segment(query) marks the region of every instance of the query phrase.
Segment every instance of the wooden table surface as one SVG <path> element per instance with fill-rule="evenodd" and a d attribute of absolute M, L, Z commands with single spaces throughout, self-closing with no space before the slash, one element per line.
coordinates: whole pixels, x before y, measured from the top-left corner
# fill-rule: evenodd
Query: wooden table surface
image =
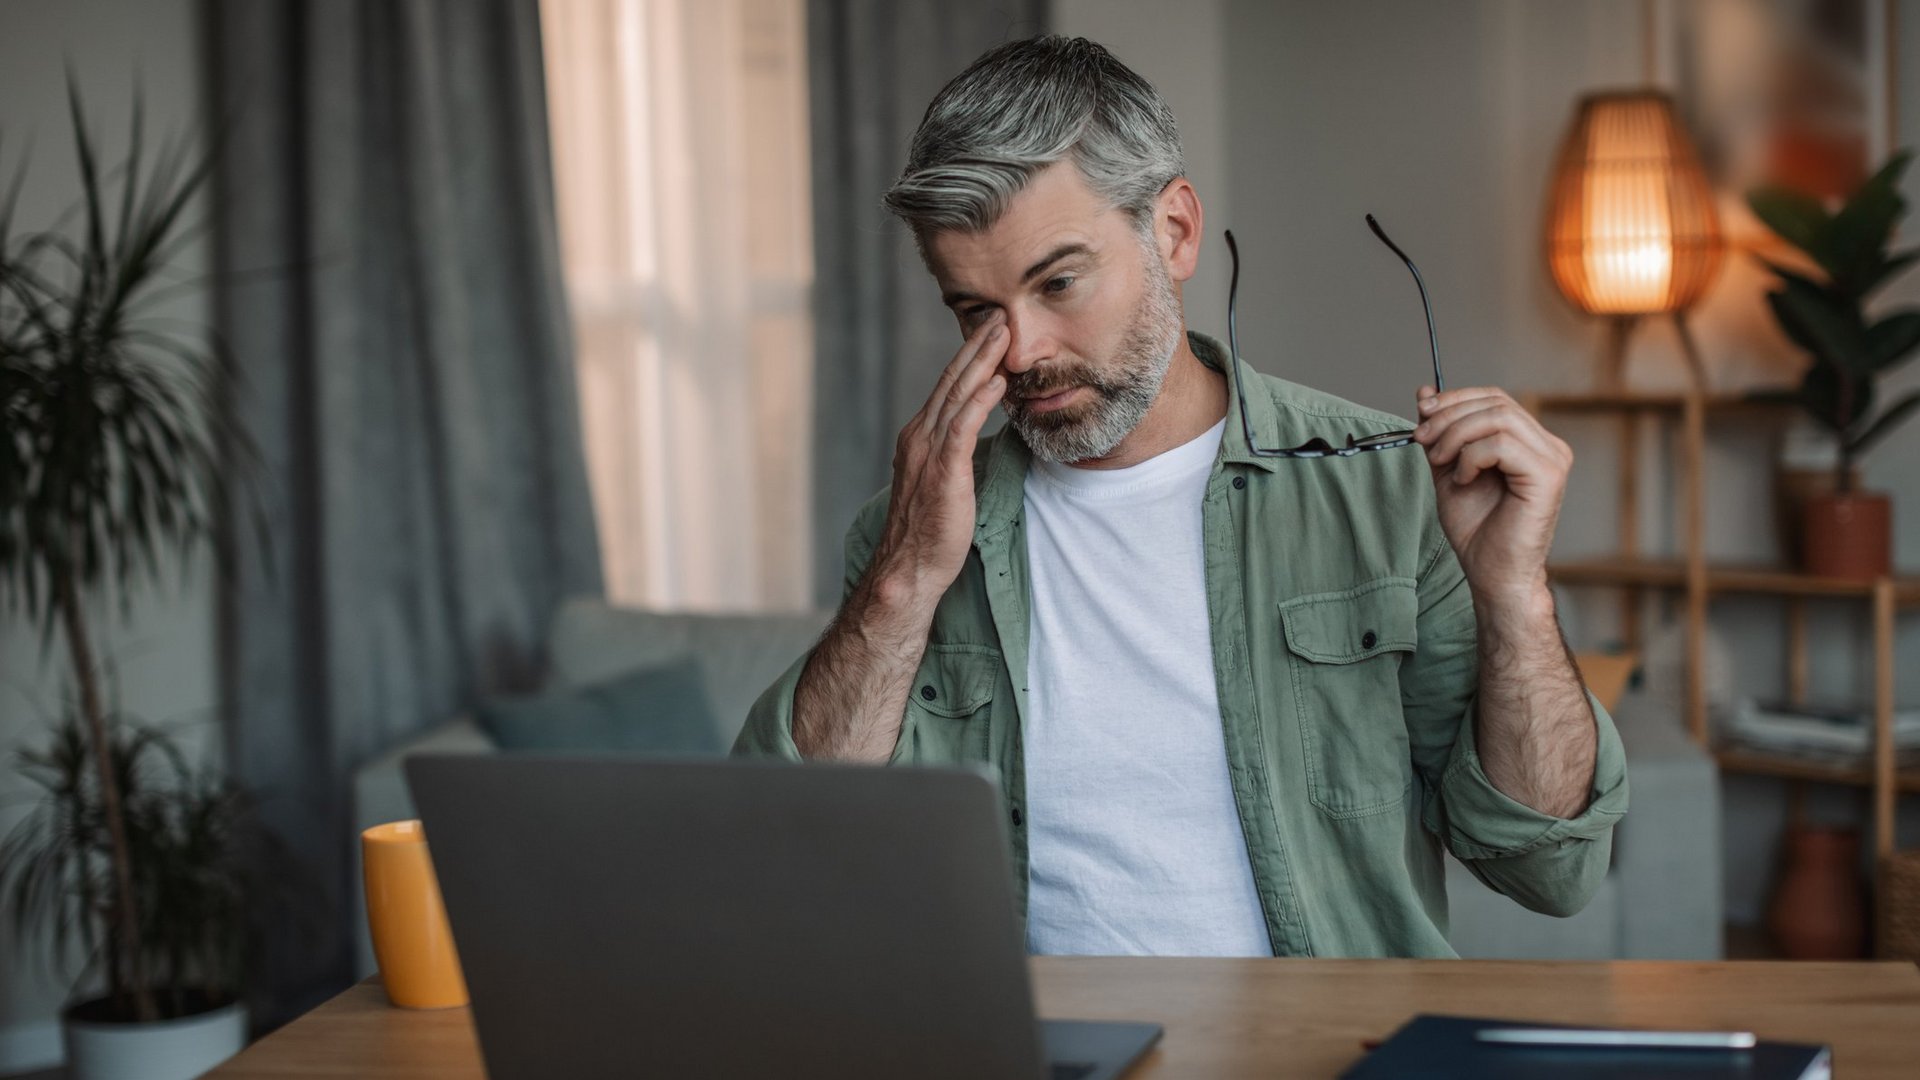
<path fill-rule="evenodd" d="M 1128 1080 L 1334 1077 L 1361 1057 L 1361 1040 L 1383 1037 L 1415 1013 L 1434 1012 L 1606 1026 L 1753 1030 L 1765 1039 L 1832 1044 L 1837 1075 L 1852 1080 L 1920 1077 L 1920 969 L 1908 963 L 1670 962 L 1525 962 L 1360 960 L 1237 960 L 1044 957 L 1032 960 L 1038 1011 L 1045 1017 L 1155 1021 L 1167 1029 L 1161 1045 Z M 484 1076 L 468 1010 L 415 1011 L 390 1007 L 376 982 L 364 982 L 258 1043 L 210 1075 L 215 1080 L 480 1078 Z"/>

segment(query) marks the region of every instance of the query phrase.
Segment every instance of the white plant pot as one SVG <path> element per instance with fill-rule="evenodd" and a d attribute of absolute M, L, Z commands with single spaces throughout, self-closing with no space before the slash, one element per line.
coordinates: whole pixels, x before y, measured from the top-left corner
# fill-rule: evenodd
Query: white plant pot
<path fill-rule="evenodd" d="M 71 1080 L 192 1080 L 238 1053 L 245 1046 L 249 1018 L 244 1003 L 235 1004 L 182 1018 L 148 1023 L 99 1023 L 63 1017 L 67 1077 Z"/>

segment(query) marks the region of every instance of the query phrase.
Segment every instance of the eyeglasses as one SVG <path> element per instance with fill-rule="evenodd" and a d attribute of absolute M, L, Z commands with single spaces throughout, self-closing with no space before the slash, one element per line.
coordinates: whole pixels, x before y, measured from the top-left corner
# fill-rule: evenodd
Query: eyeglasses
<path fill-rule="evenodd" d="M 1249 450 L 1255 456 L 1281 458 L 1349 457 L 1364 452 L 1392 449 L 1414 443 L 1413 430 L 1396 430 L 1357 438 L 1351 434 L 1345 435 L 1345 447 L 1338 447 L 1317 436 L 1296 447 L 1284 449 L 1264 448 L 1257 445 L 1250 421 L 1245 383 L 1239 376 L 1239 358 L 1237 341 L 1236 310 L 1239 260 L 1236 243 L 1230 229 L 1225 235 L 1233 265 L 1229 296 L 1228 333 L 1242 424 Z M 1428 328 L 1436 392 L 1445 389 L 1430 304 L 1422 277 L 1414 263 L 1385 233 L 1372 215 L 1368 213 L 1365 220 L 1373 233 L 1403 261 L 1413 276 L 1420 294 Z"/>

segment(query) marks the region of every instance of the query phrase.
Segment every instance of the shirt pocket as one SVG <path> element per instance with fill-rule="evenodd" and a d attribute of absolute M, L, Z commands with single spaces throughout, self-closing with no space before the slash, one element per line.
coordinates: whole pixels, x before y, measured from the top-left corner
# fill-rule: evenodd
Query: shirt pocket
<path fill-rule="evenodd" d="M 906 752 L 894 757 L 923 763 L 982 762 L 989 760 L 992 703 L 1003 667 L 1000 651 L 987 646 L 929 643 L 909 691 L 901 739 Z"/>
<path fill-rule="evenodd" d="M 1401 664 L 1415 650 L 1418 603 L 1413 579 L 1384 577 L 1344 591 L 1299 596 L 1279 604 L 1311 801 L 1324 813 L 1341 819 L 1391 811 L 1401 806 L 1411 778 L 1409 744 L 1401 706 L 1399 676 Z"/>

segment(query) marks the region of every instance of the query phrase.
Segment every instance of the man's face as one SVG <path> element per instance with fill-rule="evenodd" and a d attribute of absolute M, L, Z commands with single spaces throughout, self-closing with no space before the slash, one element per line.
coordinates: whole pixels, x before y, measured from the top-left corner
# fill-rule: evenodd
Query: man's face
<path fill-rule="evenodd" d="M 929 261 L 948 305 L 968 334 L 996 310 L 1004 311 L 1009 338 L 1003 368 L 1009 378 L 1003 406 L 1013 427 L 1037 458 L 1069 463 L 1108 455 L 1134 428 L 1155 401 L 1184 327 L 1178 296 L 1157 248 L 1126 213 L 1112 207 L 1092 191 L 1071 162 L 1059 162 L 1037 173 L 992 228 L 978 234 L 946 230 L 928 241 Z"/>

